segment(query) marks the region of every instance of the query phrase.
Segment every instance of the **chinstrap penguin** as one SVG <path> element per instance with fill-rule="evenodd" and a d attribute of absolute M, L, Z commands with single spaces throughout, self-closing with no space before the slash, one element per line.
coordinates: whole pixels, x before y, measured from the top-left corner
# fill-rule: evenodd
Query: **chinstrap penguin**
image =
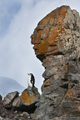
<path fill-rule="evenodd" d="M 28 86 L 32 88 L 33 86 L 34 88 L 35 80 L 34 75 L 31 73 L 27 74 L 29 75 L 28 82 Z"/>

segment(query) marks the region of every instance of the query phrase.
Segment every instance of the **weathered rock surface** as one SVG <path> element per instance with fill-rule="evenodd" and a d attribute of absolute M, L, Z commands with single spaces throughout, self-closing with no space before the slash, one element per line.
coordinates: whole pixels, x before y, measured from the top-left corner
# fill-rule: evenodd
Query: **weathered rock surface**
<path fill-rule="evenodd" d="M 17 98 L 19 96 L 19 92 L 17 91 L 9 93 L 5 96 L 7 97 L 4 97 L 3 104 L 5 108 L 11 109 L 12 107 L 12 103 L 16 97 Z"/>
<path fill-rule="evenodd" d="M 28 114 L 27 112 L 23 112 L 16 110 L 15 112 L 13 109 L 7 110 L 9 109 L 5 109 L 4 105 L 3 107 L 3 102 L 0 98 L 0 120 L 34 120 L 32 119 L 31 119 L 30 114 Z"/>
<path fill-rule="evenodd" d="M 3 101 L 3 104 L 5 108 L 10 109 L 14 108 L 15 109 L 22 111 L 27 111 L 31 113 L 31 112 L 35 110 L 36 106 L 35 105 L 38 101 L 39 103 L 40 95 L 37 88 L 36 87 L 30 88 L 32 87 L 29 87 L 23 91 L 21 95 L 22 96 L 19 96 L 19 92 L 15 91 L 16 92 L 12 92 L 7 95 L 6 96 Z"/>
<path fill-rule="evenodd" d="M 23 111 L 26 111 L 30 113 L 35 111 L 36 107 L 36 103 L 39 102 L 40 96 L 40 95 L 37 88 L 36 87 L 30 88 L 32 87 L 29 87 L 23 91 L 21 95 L 21 96 L 18 97 L 13 101 L 12 106 L 16 109 Z"/>
<path fill-rule="evenodd" d="M 0 95 L 0 120 L 34 120 L 33 116 L 32 118 L 31 116 L 32 112 L 33 114 L 36 108 L 36 104 L 39 102 L 40 96 L 40 95 L 37 88 L 36 87 L 30 88 L 32 87 L 29 87 L 23 91 L 21 95 L 22 96 L 19 96 L 19 92 L 15 91 L 16 92 L 12 92 L 7 95 L 6 96 L 2 102 L 2 98 Z"/>
<path fill-rule="evenodd" d="M 37 27 L 35 28 L 34 32 L 31 37 L 31 43 L 35 45 L 34 46 L 35 53 L 38 59 L 42 61 L 43 66 L 45 67 L 45 71 L 43 74 L 44 79 L 45 79 L 43 84 L 42 87 L 42 95 L 40 101 L 37 105 L 37 108 L 35 112 L 34 116 L 37 116 L 37 119 L 42 120 L 79 120 L 80 118 L 80 18 L 79 13 L 75 10 L 70 10 L 72 9 L 68 6 L 62 6 L 54 10 L 45 17 L 39 22 Z"/>
<path fill-rule="evenodd" d="M 36 87 L 30 88 L 32 87 L 29 87 L 23 91 L 21 96 L 21 100 L 22 104 L 28 106 L 34 104 L 38 102 L 40 98 L 40 95 L 37 88 Z"/>

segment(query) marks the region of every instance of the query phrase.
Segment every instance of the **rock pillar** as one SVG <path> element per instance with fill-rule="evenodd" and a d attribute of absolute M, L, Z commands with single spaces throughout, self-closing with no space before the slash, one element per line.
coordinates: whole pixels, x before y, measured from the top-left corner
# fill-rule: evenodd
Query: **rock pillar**
<path fill-rule="evenodd" d="M 75 10 L 70 10 L 72 9 L 68 6 L 62 6 L 54 10 L 42 19 L 38 24 L 33 33 L 31 37 L 31 43 L 35 45 L 34 46 L 33 48 L 37 57 L 42 63 L 42 64 L 45 68 L 45 70 L 43 74 L 44 80 L 42 87 L 42 95 L 40 101 L 36 110 L 35 113 L 36 114 L 38 119 L 41 120 L 67 120 L 69 117 L 69 120 L 72 120 L 73 118 L 76 120 L 78 120 L 78 118 L 80 115 L 80 18 L 78 12 Z"/>

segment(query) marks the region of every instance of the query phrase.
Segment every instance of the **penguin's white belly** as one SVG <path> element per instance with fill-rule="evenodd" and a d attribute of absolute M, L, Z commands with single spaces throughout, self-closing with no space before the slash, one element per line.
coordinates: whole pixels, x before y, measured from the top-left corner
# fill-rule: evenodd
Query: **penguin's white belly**
<path fill-rule="evenodd" d="M 31 78 L 31 76 L 29 76 L 28 81 L 28 86 L 32 87 Z"/>

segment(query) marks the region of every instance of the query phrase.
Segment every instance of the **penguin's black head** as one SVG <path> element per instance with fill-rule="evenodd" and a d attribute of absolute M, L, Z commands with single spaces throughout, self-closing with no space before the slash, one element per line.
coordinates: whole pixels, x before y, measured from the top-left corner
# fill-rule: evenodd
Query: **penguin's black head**
<path fill-rule="evenodd" d="M 32 76 L 34 74 L 31 73 L 29 73 L 27 74 Z"/>

